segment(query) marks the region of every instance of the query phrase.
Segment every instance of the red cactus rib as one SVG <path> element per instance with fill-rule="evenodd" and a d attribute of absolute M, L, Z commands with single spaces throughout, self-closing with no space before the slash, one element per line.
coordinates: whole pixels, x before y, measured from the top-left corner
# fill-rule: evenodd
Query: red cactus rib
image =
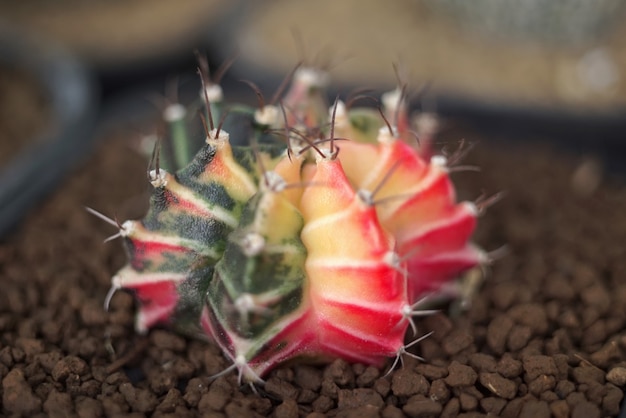
<path fill-rule="evenodd" d="M 381 358 L 394 355 L 402 346 L 407 323 L 402 323 L 402 307 L 407 304 L 405 278 L 393 261 L 394 240 L 378 223 L 375 208 L 362 201 L 350 185 L 339 160 L 319 159 L 312 180 L 317 186 L 307 188 L 302 197 L 301 206 L 305 224 L 301 236 L 308 252 L 306 267 L 308 279 L 308 295 L 317 327 L 317 344 L 321 353 L 331 353 L 376 364 Z"/>
<path fill-rule="evenodd" d="M 179 284 L 189 279 L 191 269 L 196 259 L 200 256 L 215 258 L 216 254 L 209 248 L 196 241 L 148 230 L 140 221 L 128 221 L 123 225 L 122 234 L 125 238 L 129 256 L 129 265 L 119 271 L 113 279 L 113 289 L 124 288 L 133 290 L 138 298 L 141 308 L 138 313 L 135 324 L 137 329 L 142 332 L 159 323 L 169 323 L 173 316 L 179 299 L 178 288 Z"/>
<path fill-rule="evenodd" d="M 137 271 L 151 270 L 156 271 L 169 259 L 174 259 L 187 256 L 210 250 L 205 248 L 205 249 L 197 242 L 176 237 L 167 236 L 157 232 L 149 231 L 139 222 L 126 223 L 130 231 L 126 233 L 127 245 L 129 248 L 129 264 Z M 206 254 L 208 257 L 212 254 Z"/>
<path fill-rule="evenodd" d="M 159 323 L 168 323 L 172 317 L 179 299 L 177 288 L 177 284 L 187 279 L 187 275 L 173 272 L 159 273 L 139 273 L 132 268 L 128 266 L 119 271 L 113 279 L 113 284 L 114 288 L 124 288 L 133 290 L 141 306 L 135 319 L 135 327 L 138 332 L 145 332 L 153 326 Z"/>
<path fill-rule="evenodd" d="M 408 260 L 408 270 L 410 279 L 408 284 L 409 288 L 409 294 L 412 300 L 417 300 L 428 292 L 433 292 L 439 290 L 442 285 L 450 281 L 469 269 L 487 262 L 484 252 L 473 245 L 469 244 L 464 247 L 457 250 L 432 255 L 425 257 L 414 257 Z"/>
<path fill-rule="evenodd" d="M 465 247 L 476 226 L 476 217 L 477 211 L 473 204 L 465 202 L 457 205 L 444 217 L 428 222 L 405 233 L 402 237 L 402 242 L 399 246 L 399 253 L 409 255 L 413 258 L 423 257 L 439 253 L 443 253 Z"/>
<path fill-rule="evenodd" d="M 339 158 L 346 164 L 348 174 L 357 187 L 369 194 L 376 207 L 381 225 L 395 237 L 399 256 L 408 261 L 409 302 L 413 303 L 423 296 L 424 292 L 436 291 L 440 286 L 481 261 L 482 253 L 467 244 L 475 228 L 477 212 L 475 206 L 469 203 L 455 203 L 455 191 L 447 171 L 444 157 L 434 157 L 427 166 L 413 149 L 401 140 L 393 138 L 390 132 L 384 128 L 380 132 L 378 145 L 350 143 L 343 147 Z M 356 157 L 364 157 L 363 161 Z"/>

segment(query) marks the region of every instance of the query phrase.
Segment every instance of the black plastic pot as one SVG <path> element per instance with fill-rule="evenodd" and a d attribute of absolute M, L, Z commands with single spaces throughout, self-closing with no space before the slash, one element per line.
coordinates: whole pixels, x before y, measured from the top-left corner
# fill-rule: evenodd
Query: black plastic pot
<path fill-rule="evenodd" d="M 94 84 L 91 78 L 80 63 L 65 51 L 40 39 L 36 39 L 13 28 L 0 24 L 0 62 L 30 74 L 40 83 L 51 107 L 49 129 L 41 133 L 39 138 L 33 138 L 16 157 L 0 168 L 0 238 L 4 237 L 35 204 L 50 191 L 66 172 L 68 168 L 87 152 L 90 146 L 92 129 L 95 121 L 96 99 Z"/>

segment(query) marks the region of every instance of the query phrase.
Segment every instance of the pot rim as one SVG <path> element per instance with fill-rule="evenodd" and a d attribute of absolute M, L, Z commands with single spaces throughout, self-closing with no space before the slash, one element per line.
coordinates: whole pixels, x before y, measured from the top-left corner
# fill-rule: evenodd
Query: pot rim
<path fill-rule="evenodd" d="M 51 109 L 53 125 L 42 132 L 14 158 L 0 169 L 0 239 L 15 227 L 31 207 L 42 199 L 62 178 L 66 172 L 79 158 L 87 153 L 91 146 L 91 132 L 94 125 L 96 113 L 96 89 L 94 79 L 76 58 L 58 46 L 6 24 L 0 24 L 0 61 L 32 73 L 46 91 Z"/>

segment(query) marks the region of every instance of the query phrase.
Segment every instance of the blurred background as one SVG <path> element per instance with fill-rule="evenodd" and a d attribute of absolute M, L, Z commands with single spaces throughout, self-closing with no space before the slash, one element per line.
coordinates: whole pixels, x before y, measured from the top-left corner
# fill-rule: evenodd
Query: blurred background
<path fill-rule="evenodd" d="M 0 235 L 60 180 L 67 170 L 94 150 L 94 144 L 120 129 L 140 131 L 154 124 L 160 110 L 154 99 L 172 93 L 172 84 L 181 103 L 196 99 L 199 88 L 194 49 L 207 56 L 212 71 L 233 57 L 237 57 L 221 83 L 227 100 L 255 103 L 255 94 L 239 80 L 253 80 L 269 98 L 283 78 L 299 61 L 331 71 L 331 96 L 367 86 L 377 92 L 393 89 L 398 81 L 392 63 L 411 88 L 414 110 L 436 115 L 457 139 L 461 136 L 487 143 L 555 144 L 566 152 L 589 157 L 598 170 L 624 174 L 626 154 L 626 0 L 398 0 L 391 2 L 368 0 L 256 0 L 25 0 L 0 4 Z"/>

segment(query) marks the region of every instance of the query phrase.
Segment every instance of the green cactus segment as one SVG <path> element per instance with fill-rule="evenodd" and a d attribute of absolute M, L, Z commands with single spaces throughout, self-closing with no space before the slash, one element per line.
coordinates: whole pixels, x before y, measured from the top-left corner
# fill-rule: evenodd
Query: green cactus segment
<path fill-rule="evenodd" d="M 200 316 L 204 305 L 206 292 L 208 291 L 209 279 L 213 275 L 214 265 L 205 261 L 197 261 L 191 264 L 193 267 L 189 272 L 185 279 L 179 282 L 176 289 L 178 298 L 174 312 L 168 323 L 179 332 L 195 337 L 204 337 L 199 321 Z"/>
<path fill-rule="evenodd" d="M 189 115 L 203 114 L 205 123 L 211 126 L 221 124 L 222 130 L 229 133 L 240 142 L 233 145 L 246 146 L 253 142 L 270 144 L 276 147 L 276 135 L 270 130 L 282 127 L 278 118 L 278 109 L 274 109 L 275 117 L 271 124 L 259 123 L 255 117 L 256 110 L 249 106 L 241 104 L 231 104 L 226 109 L 221 88 L 218 84 L 211 84 L 206 87 L 206 98 L 202 90 L 199 99 L 187 109 L 179 103 L 168 104 L 162 112 L 163 119 L 167 127 L 167 140 L 163 143 L 160 152 L 160 166 L 171 172 L 176 172 L 188 166 L 192 161 L 197 152 L 203 147 L 202 135 L 195 135 L 201 126 L 199 122 L 195 124 L 190 124 Z M 206 100 L 207 96 L 210 103 L 208 107 Z M 276 108 L 273 106 L 265 106 L 269 108 Z M 282 123 L 282 114 L 280 120 Z"/>
<path fill-rule="evenodd" d="M 232 225 L 236 225 L 244 203 L 248 201 L 258 190 L 259 177 L 262 171 L 261 166 L 268 170 L 272 169 L 278 162 L 284 153 L 286 146 L 281 144 L 258 146 L 257 152 L 249 147 L 231 147 L 228 134 L 223 131 L 219 133 L 220 138 L 214 138 L 217 132 L 211 131 L 207 143 L 198 153 L 192 162 L 186 167 L 178 172 L 177 178 L 198 195 L 205 199 L 213 199 L 213 195 L 205 195 L 203 188 L 211 185 L 221 187 L 226 192 L 221 194 L 222 200 L 227 195 L 233 203 L 229 203 L 225 200 L 207 203 L 214 206 L 233 205 L 232 214 L 237 219 Z M 216 199 L 220 199 L 219 195 Z"/>
<path fill-rule="evenodd" d="M 216 124 L 221 118 L 224 111 L 224 100 L 223 89 L 219 84 L 211 82 L 206 84 L 203 82 L 203 88 L 200 90 L 198 107 L 202 108 L 205 120 L 210 124 L 212 122 Z M 208 107 L 207 104 L 207 99 L 208 101 Z"/>
<path fill-rule="evenodd" d="M 206 146 L 200 151 L 190 165 L 173 176 L 163 170 L 152 172 L 152 182 L 155 187 L 149 212 L 142 222 L 148 229 L 162 231 L 185 239 L 194 240 L 204 247 L 206 253 L 215 255 L 214 262 L 220 257 L 223 250 L 226 236 L 238 224 L 243 206 L 257 191 L 258 175 L 259 168 L 251 148 L 231 148 L 227 141 L 221 141 Z M 275 166 L 276 155 L 284 152 L 284 148 L 272 147 L 265 147 L 257 153 L 264 164 L 271 167 Z"/>
<path fill-rule="evenodd" d="M 179 183 L 175 177 L 161 169 L 157 179 L 152 182 L 155 186 L 152 198 L 150 210 L 142 222 L 148 230 L 158 231 L 171 236 L 175 236 L 188 240 L 196 241 L 198 247 L 204 247 L 203 253 L 217 260 L 223 250 L 223 243 L 225 235 L 236 225 L 236 217 L 229 211 L 216 204 L 201 197 L 192 190 Z"/>
<path fill-rule="evenodd" d="M 382 122 L 379 115 L 370 109 L 354 109 L 350 112 L 349 121 L 354 133 L 347 138 L 349 138 L 360 143 L 376 143 L 376 139 L 378 135 L 379 130 L 382 126 Z"/>
<path fill-rule="evenodd" d="M 189 109 L 177 102 L 171 103 L 166 106 L 161 114 L 167 127 L 167 140 L 163 143 L 160 152 L 160 163 L 161 167 L 171 172 L 175 172 L 187 166 L 204 143 L 201 135 L 195 135 L 200 123 L 195 124 L 195 130 L 189 119 L 190 115 L 194 117 L 200 112 L 205 115 L 205 121 L 209 120 L 209 113 L 203 93 Z M 206 90 L 211 101 L 210 105 L 212 120 L 216 121 L 220 120 L 223 106 L 223 97 L 221 87 L 217 85 L 210 85 Z"/>
<path fill-rule="evenodd" d="M 188 133 L 186 117 L 187 113 L 187 109 L 182 105 L 178 103 L 167 105 L 163 113 L 163 118 L 167 125 L 173 153 L 174 166 L 172 164 L 172 170 L 183 167 L 189 163 L 195 153 L 191 148 L 191 144 L 190 137 Z M 164 168 L 170 168 L 165 165 Z"/>
<path fill-rule="evenodd" d="M 127 221 L 122 226 L 121 234 L 124 238 L 129 264 L 117 273 L 113 280 L 113 289 L 122 288 L 132 289 L 138 297 L 141 308 L 136 318 L 136 327 L 141 333 L 157 323 L 178 323 L 177 328 L 182 328 L 198 330 L 197 323 L 202 298 L 180 290 L 181 285 L 197 281 L 198 273 L 203 267 L 203 260 L 215 259 L 218 255 L 198 242 L 146 228 L 142 222 L 134 221 Z"/>
<path fill-rule="evenodd" d="M 284 146 L 262 146 L 256 154 L 249 148 L 231 148 L 226 134 L 222 133 L 219 139 L 210 139 L 187 167 L 173 175 L 162 169 L 151 171 L 150 178 L 154 189 L 149 212 L 141 222 L 125 223 L 129 230 L 125 234 L 129 265 L 118 273 L 116 287 L 132 288 L 137 295 L 141 306 L 136 323 L 137 329 L 144 331 L 156 323 L 165 322 L 184 332 L 198 333 L 199 328 L 199 317 L 216 262 L 221 259 L 225 249 L 228 235 L 239 223 L 244 206 L 257 191 L 259 164 L 256 158 L 269 167 L 275 166 L 279 155 L 284 154 Z"/>
<path fill-rule="evenodd" d="M 262 190 L 252 197 L 243 210 L 239 226 L 230 234 L 223 258 L 217 263 L 207 298 L 213 323 L 221 327 L 213 332 L 214 336 L 230 354 L 233 359 L 242 357 L 249 361 L 254 359 L 270 340 L 292 319 L 298 318 L 301 314 L 303 287 L 306 275 L 304 269 L 306 250 L 300 239 L 300 233 L 303 227 L 303 220 L 298 210 L 277 190 L 272 190 L 262 182 Z M 265 174 L 274 177 L 275 173 Z"/>

